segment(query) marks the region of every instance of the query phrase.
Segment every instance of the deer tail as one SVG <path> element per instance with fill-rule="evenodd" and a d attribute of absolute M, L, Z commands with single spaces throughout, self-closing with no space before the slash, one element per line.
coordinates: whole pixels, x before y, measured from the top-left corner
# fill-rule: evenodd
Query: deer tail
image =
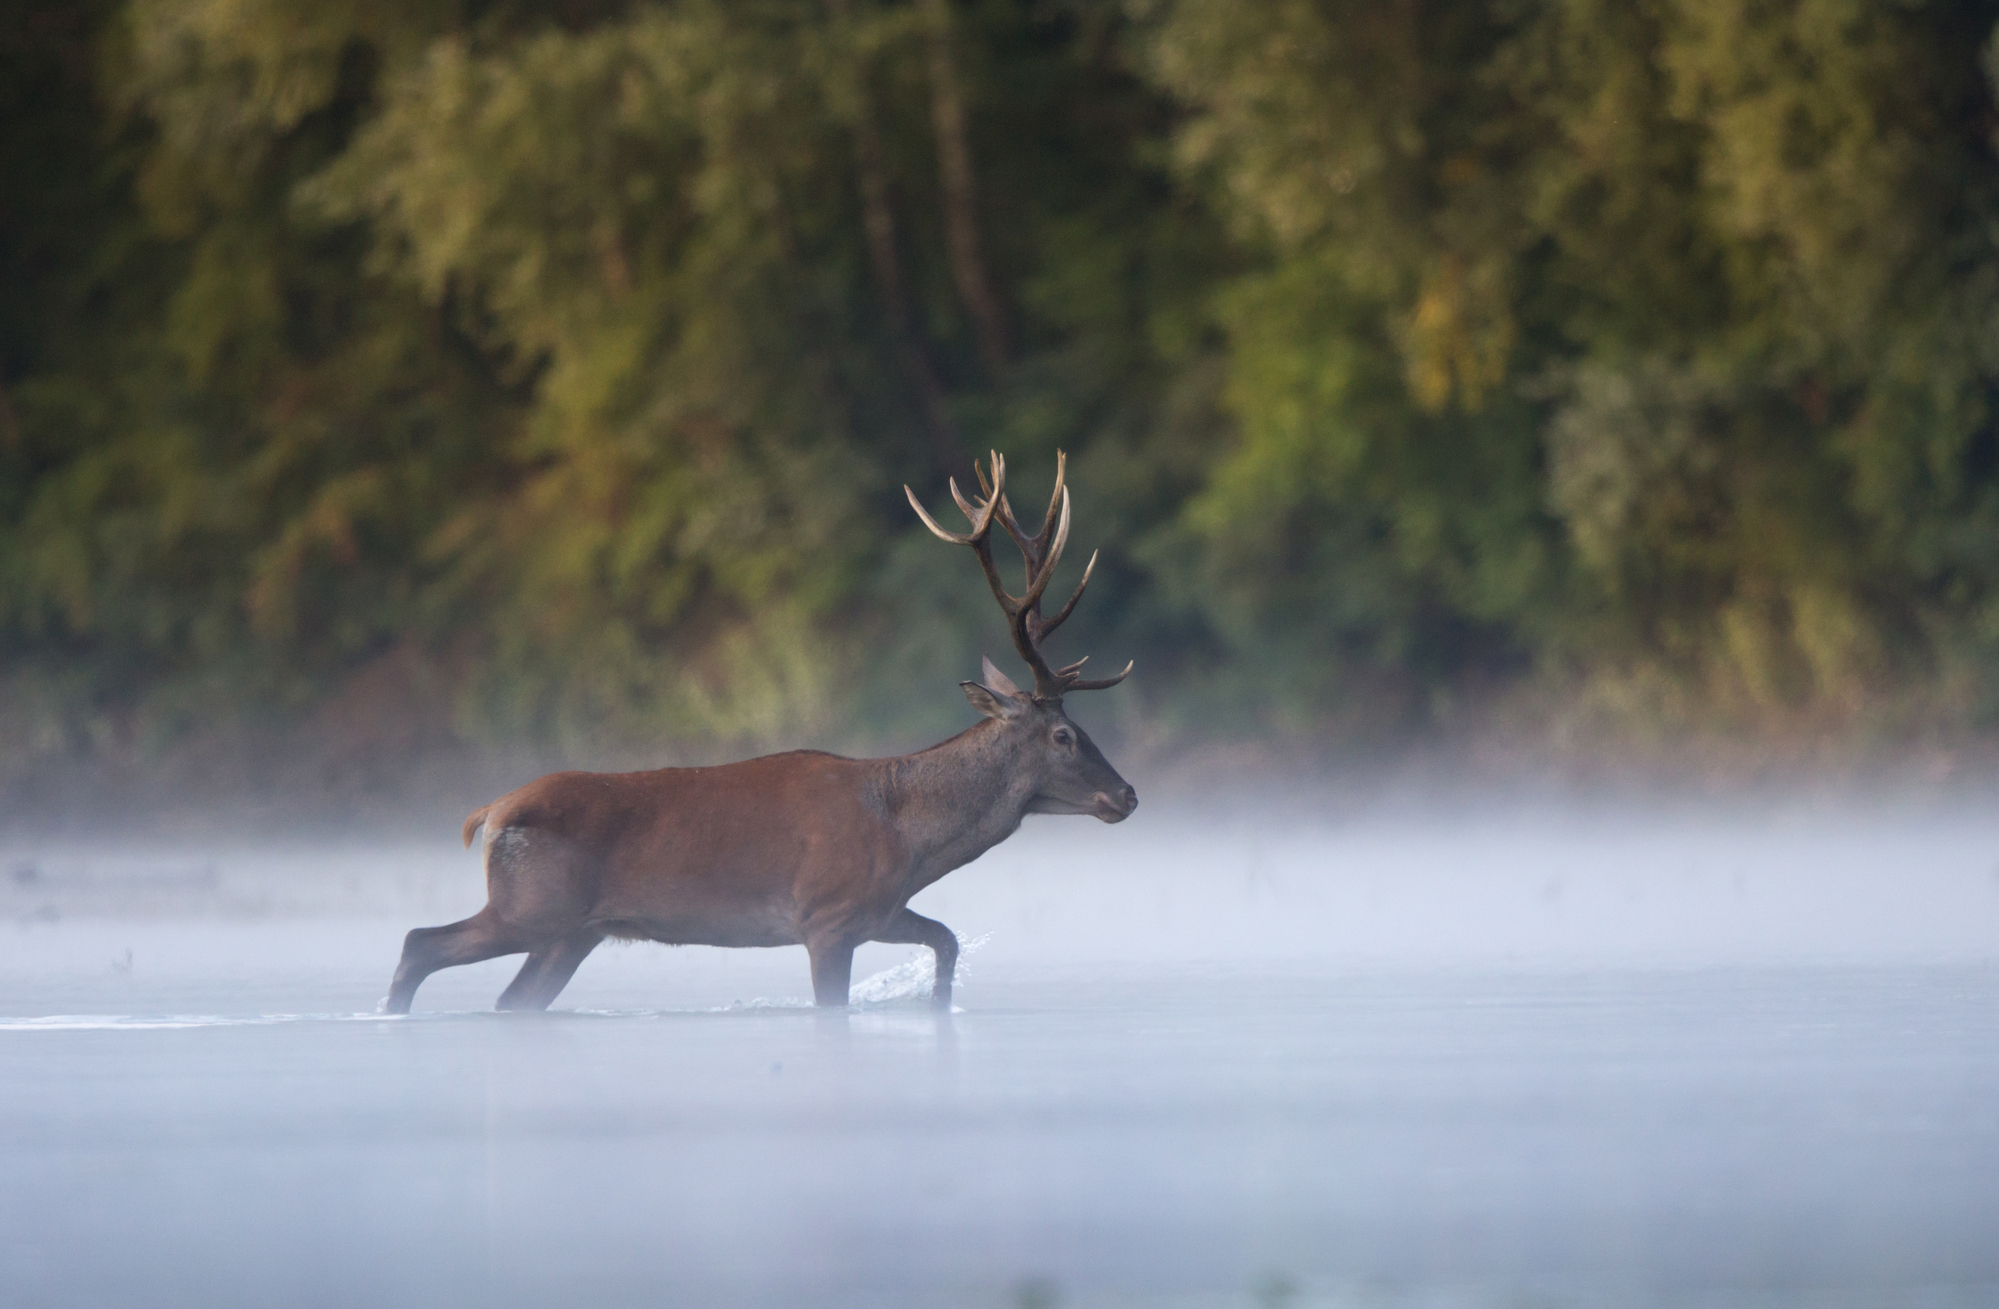
<path fill-rule="evenodd" d="M 492 806 L 486 805 L 474 810 L 466 819 L 463 825 L 461 834 L 464 845 L 468 848 L 472 843 L 474 832 L 485 824 L 488 812 Z"/>

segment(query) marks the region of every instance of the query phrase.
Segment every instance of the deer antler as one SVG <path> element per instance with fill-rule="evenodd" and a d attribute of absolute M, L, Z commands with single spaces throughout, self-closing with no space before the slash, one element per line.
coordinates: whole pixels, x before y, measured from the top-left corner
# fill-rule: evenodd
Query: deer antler
<path fill-rule="evenodd" d="M 953 478 L 948 485 L 953 498 L 971 523 L 972 531 L 962 534 L 947 532 L 932 519 L 909 487 L 904 488 L 913 509 L 932 533 L 948 543 L 972 546 L 994 596 L 1005 613 L 1016 650 L 1034 672 L 1036 700 L 1058 703 L 1066 691 L 1106 689 L 1121 682 L 1132 670 L 1132 664 L 1111 678 L 1090 680 L 1079 675 L 1086 658 L 1059 669 L 1050 669 L 1040 650 L 1041 641 L 1069 618 L 1091 577 L 1098 556 L 1094 551 L 1073 594 L 1052 618 L 1042 616 L 1040 602 L 1068 540 L 1071 504 L 1065 483 L 1066 456 L 1058 452 L 1058 467 L 1053 492 L 1040 530 L 1031 537 L 1020 528 L 1004 492 L 1005 462 L 995 451 L 990 456 L 990 476 L 974 463 L 983 499 L 976 503 L 966 498 Z M 997 520 L 1023 554 L 1027 588 L 1019 598 L 1007 592 L 992 556 L 989 531 Z"/>

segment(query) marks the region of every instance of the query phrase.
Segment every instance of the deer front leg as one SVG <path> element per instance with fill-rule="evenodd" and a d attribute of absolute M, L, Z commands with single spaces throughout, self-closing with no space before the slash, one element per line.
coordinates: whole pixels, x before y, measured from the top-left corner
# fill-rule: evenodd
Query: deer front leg
<path fill-rule="evenodd" d="M 846 1007 L 849 1002 L 854 944 L 849 938 L 811 940 L 807 945 L 811 965 L 815 1002 L 819 1007 Z"/>
<path fill-rule="evenodd" d="M 959 946 L 955 933 L 941 923 L 904 908 L 873 939 L 880 942 L 916 944 L 929 947 L 935 955 L 935 980 L 933 985 L 932 1002 L 936 1007 L 949 1009 L 951 1002 L 954 978 Z"/>

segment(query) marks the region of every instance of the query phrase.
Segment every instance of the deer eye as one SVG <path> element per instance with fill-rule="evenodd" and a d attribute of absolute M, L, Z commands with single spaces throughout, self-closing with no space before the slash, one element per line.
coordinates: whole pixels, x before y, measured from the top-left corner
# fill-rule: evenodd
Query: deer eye
<path fill-rule="evenodd" d="M 1053 739 L 1056 744 L 1062 746 L 1068 746 L 1074 744 L 1074 735 L 1065 727 L 1057 727 L 1053 734 Z"/>

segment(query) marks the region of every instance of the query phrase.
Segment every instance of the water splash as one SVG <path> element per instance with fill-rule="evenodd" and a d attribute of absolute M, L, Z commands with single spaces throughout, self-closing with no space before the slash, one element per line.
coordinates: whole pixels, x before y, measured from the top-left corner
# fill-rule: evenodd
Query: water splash
<path fill-rule="evenodd" d="M 874 974 L 850 985 L 849 1002 L 851 1006 L 876 1006 L 929 998 L 935 980 L 935 955 L 926 948 L 902 963 Z M 813 1009 L 815 1004 L 810 998 L 784 997 L 738 1001 L 718 1011 Z M 989 941 L 993 934 L 988 932 L 975 937 L 959 937 L 960 953 L 955 982 L 962 984 L 968 972 L 965 960 Z"/>
<path fill-rule="evenodd" d="M 935 977 L 935 955 L 925 948 L 903 963 L 877 973 L 853 985 L 850 990 L 850 1004 L 875 1005 L 919 998 L 927 999 L 932 991 Z M 960 951 L 956 980 L 962 984 L 967 972 L 965 959 L 989 941 L 992 933 L 988 932 L 972 938 L 959 937 Z"/>

